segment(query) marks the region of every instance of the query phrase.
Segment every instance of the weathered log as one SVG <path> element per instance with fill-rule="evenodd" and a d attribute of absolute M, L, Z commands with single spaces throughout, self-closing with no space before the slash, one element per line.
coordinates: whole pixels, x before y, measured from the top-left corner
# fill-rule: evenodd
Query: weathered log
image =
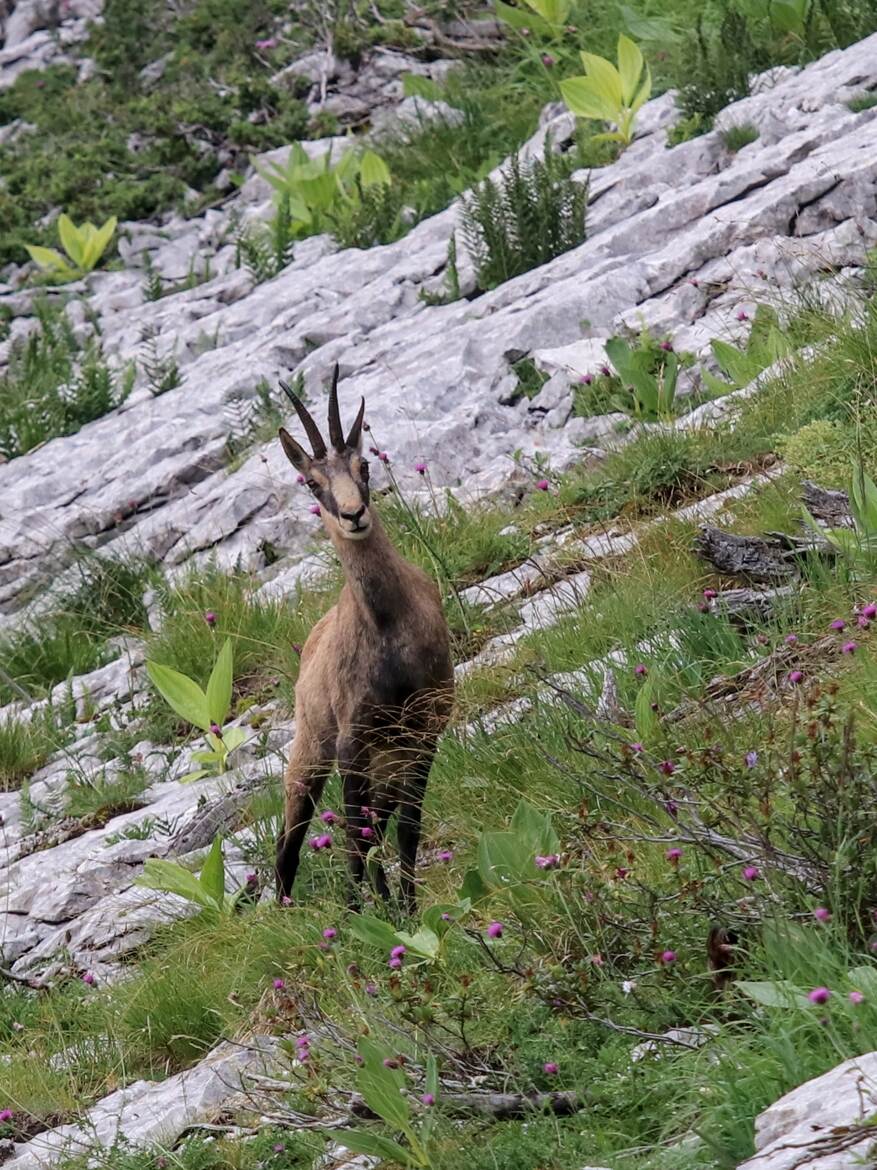
<path fill-rule="evenodd" d="M 829 527 L 852 527 L 853 523 L 848 495 L 845 491 L 826 489 L 806 479 L 802 484 L 802 501 L 813 518 L 824 523 Z"/>
<path fill-rule="evenodd" d="M 775 537 L 770 539 L 757 537 L 742 536 L 724 531 L 710 525 L 704 525 L 695 539 L 694 549 L 697 554 L 712 563 L 720 572 L 745 577 L 755 581 L 771 582 L 789 579 L 797 574 L 794 552 L 785 546 Z"/>
<path fill-rule="evenodd" d="M 534 1112 L 550 1112 L 557 1116 L 569 1116 L 585 1108 L 585 1102 L 580 1095 L 572 1091 L 521 1093 L 505 1093 L 481 1091 L 466 1092 L 443 1092 L 438 1099 L 438 1104 L 444 1113 L 455 1116 L 488 1116 L 495 1119 L 519 1118 Z M 351 1102 L 352 1115 L 361 1118 L 373 1118 L 377 1116 L 358 1095 Z"/>
<path fill-rule="evenodd" d="M 731 621 L 742 626 L 760 625 L 777 616 L 777 612 L 783 603 L 794 595 L 794 586 L 786 585 L 768 589 L 755 589 L 743 588 L 723 590 L 709 602 L 710 611 L 726 617 Z"/>

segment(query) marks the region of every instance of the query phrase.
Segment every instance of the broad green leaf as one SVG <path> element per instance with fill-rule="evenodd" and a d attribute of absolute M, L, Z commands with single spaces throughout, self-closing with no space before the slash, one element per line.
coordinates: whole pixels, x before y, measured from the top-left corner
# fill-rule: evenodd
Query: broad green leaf
<path fill-rule="evenodd" d="M 231 639 L 226 639 L 216 659 L 208 682 L 206 694 L 207 712 L 210 720 L 221 726 L 226 718 L 231 704 L 233 677 L 233 648 Z"/>
<path fill-rule="evenodd" d="M 854 516 L 858 526 L 869 535 L 877 533 L 877 486 L 874 481 L 865 471 L 861 464 L 854 464 L 849 497 Z"/>
<path fill-rule="evenodd" d="M 76 275 L 63 256 L 56 249 L 33 245 L 25 245 L 26 249 L 34 262 L 44 269 L 50 271 L 56 271 Z"/>
<path fill-rule="evenodd" d="M 618 72 L 621 83 L 621 94 L 624 104 L 630 106 L 636 96 L 643 70 L 644 63 L 642 53 L 636 44 L 624 34 L 619 34 L 617 52 L 618 58 Z"/>
<path fill-rule="evenodd" d="M 360 166 L 360 176 L 363 186 L 367 187 L 375 185 L 388 185 L 391 181 L 391 176 L 389 168 L 382 158 L 375 152 L 371 150 L 366 150 L 361 157 Z"/>
<path fill-rule="evenodd" d="M 480 902 L 490 894 L 490 884 L 484 881 L 479 870 L 474 868 L 468 870 L 464 876 L 459 892 L 460 902 L 466 901 L 473 905 Z"/>
<path fill-rule="evenodd" d="M 216 764 L 225 754 L 225 750 L 202 750 L 204 749 L 191 752 L 192 758 L 200 763 L 209 764 Z"/>
<path fill-rule="evenodd" d="M 630 104 L 630 114 L 635 115 L 644 103 L 647 101 L 651 94 L 652 84 L 650 69 L 647 64 L 645 71 L 645 75 L 641 85 Z"/>
<path fill-rule="evenodd" d="M 852 986 L 877 1000 L 877 969 L 871 966 L 860 966 L 850 969 L 847 973 L 847 978 Z"/>
<path fill-rule="evenodd" d="M 437 101 L 442 99 L 444 92 L 442 88 L 430 78 L 417 74 L 409 73 L 402 76 L 403 96 L 420 97 L 429 101 Z"/>
<path fill-rule="evenodd" d="M 439 1095 L 439 1084 L 438 1065 L 434 1055 L 430 1053 L 427 1058 L 426 1065 L 426 1075 L 425 1086 L 426 1092 L 431 1093 L 437 1100 Z"/>
<path fill-rule="evenodd" d="M 653 709 L 653 702 L 655 687 L 654 674 L 649 674 L 643 681 L 637 694 L 634 706 L 634 723 L 638 737 L 641 741 L 648 741 L 654 733 L 659 723 L 659 716 Z"/>
<path fill-rule="evenodd" d="M 580 55 L 585 67 L 587 76 L 594 89 L 609 105 L 613 110 L 619 111 L 623 103 L 622 79 L 617 68 L 611 62 L 600 56 L 582 51 Z"/>
<path fill-rule="evenodd" d="M 328 1137 L 341 1146 L 353 1152 L 377 1157 L 409 1167 L 417 1165 L 407 1150 L 391 1139 L 369 1131 L 361 1130 L 342 1130 L 326 1130 Z"/>
<path fill-rule="evenodd" d="M 737 347 L 715 338 L 711 343 L 713 353 L 722 370 L 734 383 L 740 389 L 754 379 L 761 370 L 760 364 L 756 362 L 745 352 Z"/>
<path fill-rule="evenodd" d="M 604 97 L 596 92 L 593 85 L 588 77 L 577 76 L 560 81 L 559 86 L 562 98 L 572 113 L 578 117 L 594 119 L 601 121 L 614 121 L 617 111 Z"/>
<path fill-rule="evenodd" d="M 511 819 L 511 830 L 518 835 L 525 844 L 531 859 L 537 855 L 550 855 L 558 852 L 560 847 L 559 839 L 553 828 L 550 814 L 537 810 L 525 800 L 520 800 Z"/>
<path fill-rule="evenodd" d="M 210 774 L 209 770 L 205 768 L 199 768 L 185 774 L 179 778 L 179 784 L 192 783 L 203 778 L 205 776 Z"/>
<path fill-rule="evenodd" d="M 534 10 L 529 12 L 509 5 L 500 0 L 495 0 L 495 13 L 497 18 L 510 26 L 519 30 L 526 29 L 536 32 L 546 32 L 550 31 L 545 23 Z"/>
<path fill-rule="evenodd" d="M 361 941 L 388 951 L 398 944 L 399 940 L 396 930 L 389 923 L 370 915 L 357 914 L 352 916 L 349 922 L 349 929 L 353 935 Z"/>
<path fill-rule="evenodd" d="M 471 907 L 468 899 L 460 903 L 434 904 L 422 913 L 422 925 L 441 937 L 450 929 L 454 922 L 458 921 L 468 913 Z M 445 914 L 448 918 L 442 918 Z"/>
<path fill-rule="evenodd" d="M 808 1008 L 812 1006 L 803 991 L 788 980 L 776 980 L 772 981 L 737 981 L 736 985 L 744 995 L 761 1005 L 769 1007 L 789 1008 L 794 1006 Z"/>
<path fill-rule="evenodd" d="M 806 34 L 807 0 L 770 0 L 769 11 L 771 23 L 775 31 L 781 35 L 788 34 L 803 39 Z"/>
<path fill-rule="evenodd" d="M 525 877 L 532 876 L 532 855 L 527 846 L 516 834 L 509 832 L 489 832 L 481 834 L 478 851 L 479 872 L 482 879 L 488 886 L 504 888 L 519 882 Z"/>
<path fill-rule="evenodd" d="M 410 1106 L 402 1092 L 406 1079 L 400 1069 L 386 1067 L 383 1062 L 392 1055 L 390 1050 L 363 1037 L 358 1043 L 358 1050 L 363 1062 L 357 1077 L 358 1087 L 367 1105 L 386 1122 L 396 1130 L 405 1130 L 410 1120 Z"/>
<path fill-rule="evenodd" d="M 205 732 L 209 730 L 211 721 L 208 710 L 206 695 L 195 682 L 179 672 L 161 664 L 147 661 L 146 666 L 148 675 L 153 684 L 162 696 L 179 716 Z"/>
<path fill-rule="evenodd" d="M 430 928 L 423 926 L 412 935 L 402 931 L 397 932 L 399 940 L 412 952 L 420 956 L 434 960 L 438 953 L 440 942 L 438 935 Z"/>
<path fill-rule="evenodd" d="M 225 870 L 221 836 L 215 837 L 210 850 L 202 868 L 199 878 L 199 883 L 204 892 L 215 901 L 218 906 L 223 906 L 225 899 Z"/>
<path fill-rule="evenodd" d="M 85 223 L 80 229 L 76 227 L 65 213 L 60 213 L 57 224 L 59 236 L 62 245 L 75 266 L 81 269 L 85 269 L 85 243 L 90 225 Z"/>
<path fill-rule="evenodd" d="M 678 43 L 681 38 L 680 34 L 668 19 L 660 17 L 644 17 L 627 5 L 621 4 L 620 9 L 624 23 L 629 33 L 639 41 L 656 43 L 663 46 Z"/>
<path fill-rule="evenodd" d="M 571 7 L 571 0 L 525 0 L 529 7 L 550 25 L 557 26 L 566 23 Z"/>
<path fill-rule="evenodd" d="M 223 741 L 227 753 L 230 753 L 247 741 L 248 736 L 246 730 L 241 727 L 231 727 L 223 732 Z"/>
<path fill-rule="evenodd" d="M 117 219 L 114 215 L 106 221 L 98 230 L 91 225 L 85 225 L 92 229 L 85 245 L 83 260 L 81 265 L 86 271 L 90 271 L 94 268 L 106 249 L 116 228 Z"/>
<path fill-rule="evenodd" d="M 220 909 L 215 899 L 206 892 L 194 874 L 175 862 L 167 860 L 151 858 L 146 861 L 143 872 L 135 881 L 135 884 L 158 891 L 172 893 L 198 905 L 206 910 L 215 912 Z"/>

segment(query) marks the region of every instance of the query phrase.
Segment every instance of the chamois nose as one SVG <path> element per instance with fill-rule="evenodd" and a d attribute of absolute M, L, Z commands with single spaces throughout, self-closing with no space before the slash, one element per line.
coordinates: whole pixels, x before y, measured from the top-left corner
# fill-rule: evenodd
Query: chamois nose
<path fill-rule="evenodd" d="M 361 520 L 366 510 L 366 506 L 363 504 L 354 512 L 350 512 L 340 511 L 339 514 L 342 518 L 349 521 L 353 524 L 358 527 Z"/>

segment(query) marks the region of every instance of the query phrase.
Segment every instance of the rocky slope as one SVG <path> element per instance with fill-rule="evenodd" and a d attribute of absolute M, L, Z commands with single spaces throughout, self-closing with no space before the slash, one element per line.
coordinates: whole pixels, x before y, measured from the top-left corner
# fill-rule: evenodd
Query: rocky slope
<path fill-rule="evenodd" d="M 440 290 L 458 205 L 426 221 L 397 243 L 364 251 L 338 250 L 323 236 L 304 242 L 279 277 L 258 286 L 234 264 L 233 217 L 265 219 L 270 209 L 267 186 L 255 175 L 223 208 L 162 226 L 123 224 L 125 270 L 92 274 L 83 287 L 100 321 L 106 350 L 119 366 L 141 356 L 147 327 L 160 353 L 174 355 L 184 380 L 156 399 L 140 374 L 134 393 L 119 410 L 0 468 L 0 614 L 13 628 L 37 592 L 45 605 L 78 544 L 117 553 L 145 553 L 170 569 L 209 557 L 259 572 L 266 590 L 282 596 L 310 566 L 316 523 L 275 441 L 257 447 L 231 468 L 228 437 L 255 398 L 257 384 L 302 372 L 313 399 L 336 361 L 341 367 L 340 395 L 347 408 L 365 394 L 371 431 L 401 481 L 417 491 L 416 461 L 427 461 L 435 484 L 459 487 L 464 498 L 530 481 L 526 463 L 538 454 L 559 470 L 626 442 L 613 417 L 572 418 L 572 387 L 605 363 L 603 341 L 625 325 L 650 327 L 709 365 L 711 339 L 741 337 L 754 303 L 766 289 L 790 290 L 805 278 L 826 272 L 825 296 L 832 295 L 834 277 L 857 271 L 877 239 L 877 109 L 851 113 L 848 98 L 877 87 L 877 36 L 802 69 L 779 71 L 753 96 L 725 109 L 714 132 L 669 150 L 666 132 L 675 115 L 669 94 L 644 108 L 636 141 L 618 162 L 590 173 L 589 239 L 581 247 L 488 293 L 445 305 L 426 304 L 419 294 Z M 0 793 L 0 954 L 12 976 L 42 983 L 62 971 L 91 972 L 101 981 L 118 977 L 121 957 L 144 941 L 154 923 L 189 911 L 182 901 L 133 887 L 147 856 L 197 856 L 255 788 L 280 770 L 291 727 L 284 713 L 269 705 L 270 735 L 259 759 L 254 751 L 226 778 L 179 786 L 190 758 L 146 741 L 133 749 L 152 779 L 142 807 L 70 839 L 32 836 L 23 824 L 18 793 Z M 136 1141 L 160 1131 L 165 1141 L 241 1089 L 241 1071 L 268 1068 L 267 1040 L 249 1051 L 223 1048 L 194 1069 L 158 1086 L 130 1085 L 99 1104 L 79 1134 L 100 1141 L 118 1127 Z M 543 589 L 550 573 L 534 562 L 472 590 L 473 602 L 519 601 L 520 631 L 553 623 L 589 589 L 589 570 Z M 74 693 L 122 718 L 145 685 L 142 647 L 128 643 L 115 662 L 73 682 Z M 804 1139 L 810 1100 L 828 1101 L 829 1089 L 818 1082 L 771 1109 L 760 1130 L 758 1166 L 790 1166 L 787 1143 Z M 30 800 L 51 806 L 72 764 L 87 776 L 101 769 L 101 735 L 84 722 L 73 743 L 31 778 Z M 21 4 L 7 21 L 4 76 L 60 47 Z M 211 279 L 152 304 L 143 297 L 145 256 L 169 280 L 209 260 Z M 856 1077 L 874 1080 L 869 1057 L 822 1079 L 845 1085 L 825 1126 L 858 1121 Z M 49 1161 L 76 1132 L 64 1126 L 17 1149 L 9 1167 L 25 1170 Z M 527 151 L 541 152 L 546 134 L 562 150 L 575 129 L 569 115 L 549 107 Z M 550 378 L 535 398 L 517 397 L 513 363 L 527 354 Z M 588 563 L 628 547 L 637 536 L 619 530 L 577 550 Z M 29 329 L 31 292 L 6 287 L 0 300 L 16 309 L 12 337 Z M 859 1146 L 851 1141 L 840 1153 L 815 1146 L 810 1164 L 823 1170 L 846 1166 Z M 722 128 L 753 124 L 759 137 L 734 155 L 724 147 Z M 732 399 L 710 404 L 676 424 L 696 428 L 733 409 Z M 238 841 L 228 852 L 230 880 L 237 887 L 246 871 Z M 475 665 L 496 661 L 517 634 L 484 649 Z M 716 515 L 729 501 L 724 495 L 697 505 L 697 516 Z M 463 292 L 474 295 L 474 277 L 463 262 Z M 88 326 L 75 304 L 69 311 L 78 330 Z M 29 717 L 18 703 L 0 714 Z M 269 565 L 268 546 L 283 556 Z"/>

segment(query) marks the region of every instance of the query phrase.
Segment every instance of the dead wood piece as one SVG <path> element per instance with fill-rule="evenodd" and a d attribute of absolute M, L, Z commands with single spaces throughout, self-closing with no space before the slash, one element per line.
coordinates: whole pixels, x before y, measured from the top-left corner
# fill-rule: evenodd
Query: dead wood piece
<path fill-rule="evenodd" d="M 742 625 L 761 624 L 775 616 L 780 606 L 794 594 L 794 586 L 787 585 L 768 589 L 757 589 L 743 588 L 724 590 L 710 601 L 710 610 Z"/>
<path fill-rule="evenodd" d="M 516 1118 L 535 1112 L 549 1111 L 557 1116 L 569 1116 L 584 1108 L 585 1102 L 579 1094 L 569 1091 L 522 1093 L 474 1092 L 442 1093 L 439 1100 L 442 1111 L 452 1116 L 487 1116 L 498 1119 Z M 361 1118 L 375 1118 L 376 1116 L 361 1098 L 354 1097 L 351 1104 L 352 1115 Z"/>
<path fill-rule="evenodd" d="M 848 495 L 845 491 L 826 489 L 806 479 L 802 484 L 802 501 L 813 518 L 824 523 L 829 527 L 853 527 L 853 522 Z"/>
<path fill-rule="evenodd" d="M 694 541 L 694 552 L 710 562 L 721 572 L 765 583 L 789 579 L 799 574 L 799 560 L 809 555 L 834 555 L 830 544 L 815 534 L 799 537 L 779 532 L 770 532 L 763 537 L 743 536 L 704 524 Z"/>

